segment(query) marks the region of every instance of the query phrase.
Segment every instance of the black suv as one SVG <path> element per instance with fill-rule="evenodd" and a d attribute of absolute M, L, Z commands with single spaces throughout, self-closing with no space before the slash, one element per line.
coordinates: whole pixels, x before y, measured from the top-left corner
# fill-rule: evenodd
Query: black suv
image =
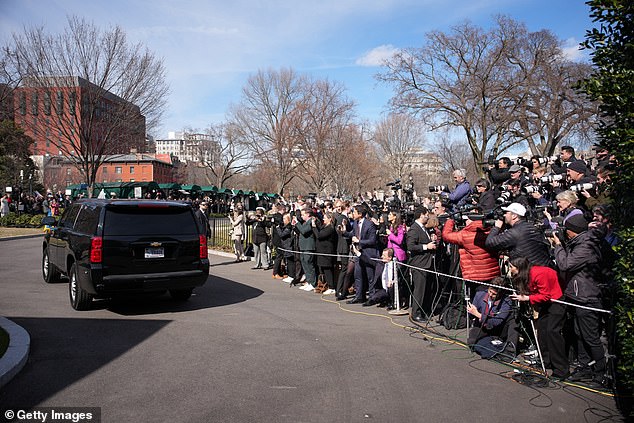
<path fill-rule="evenodd" d="M 77 310 L 89 309 L 93 298 L 106 298 L 131 293 L 168 291 L 175 300 L 187 300 L 191 295 L 194 287 L 204 285 L 209 273 L 207 241 L 197 223 L 192 207 L 188 203 L 174 201 L 85 199 L 76 201 L 65 210 L 58 223 L 53 217 L 45 217 L 42 223 L 51 226 L 51 231 L 45 236 L 43 244 L 42 271 L 44 280 L 49 283 L 59 281 L 62 274 L 69 277 L 69 294 L 72 307 Z"/>

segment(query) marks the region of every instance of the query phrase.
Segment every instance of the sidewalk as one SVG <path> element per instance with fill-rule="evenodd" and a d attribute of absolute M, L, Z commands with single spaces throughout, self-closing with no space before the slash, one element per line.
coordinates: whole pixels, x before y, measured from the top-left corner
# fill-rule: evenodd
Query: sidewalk
<path fill-rule="evenodd" d="M 23 328 L 6 318 L 0 316 L 0 327 L 8 333 L 10 338 L 9 345 L 6 352 L 0 359 L 0 387 L 4 386 L 8 382 L 23 368 L 27 361 L 30 347 L 30 336 Z"/>

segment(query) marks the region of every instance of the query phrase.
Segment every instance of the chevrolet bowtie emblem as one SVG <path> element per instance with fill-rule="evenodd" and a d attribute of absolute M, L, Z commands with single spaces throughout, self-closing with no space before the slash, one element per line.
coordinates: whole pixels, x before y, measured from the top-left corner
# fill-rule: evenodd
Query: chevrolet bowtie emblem
<path fill-rule="evenodd" d="M 163 244 L 159 242 L 153 242 L 149 245 L 152 247 L 159 247 Z"/>

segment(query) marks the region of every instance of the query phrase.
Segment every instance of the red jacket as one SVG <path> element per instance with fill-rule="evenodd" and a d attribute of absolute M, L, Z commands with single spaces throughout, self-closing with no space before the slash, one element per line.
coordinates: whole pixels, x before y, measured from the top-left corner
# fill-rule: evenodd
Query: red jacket
<path fill-rule="evenodd" d="M 443 240 L 459 246 L 460 264 L 463 278 L 478 281 L 488 281 L 501 274 L 497 254 L 490 252 L 484 248 L 484 246 L 489 230 L 482 227 L 482 221 L 473 221 L 463 229 L 453 233 L 454 223 L 453 219 L 448 219 L 445 224 L 442 233 Z"/>
<path fill-rule="evenodd" d="M 548 267 L 540 266 L 534 266 L 530 268 L 529 279 L 529 284 L 528 288 L 530 293 L 529 297 L 530 305 L 548 302 L 552 299 L 560 299 L 563 295 L 556 271 Z"/>

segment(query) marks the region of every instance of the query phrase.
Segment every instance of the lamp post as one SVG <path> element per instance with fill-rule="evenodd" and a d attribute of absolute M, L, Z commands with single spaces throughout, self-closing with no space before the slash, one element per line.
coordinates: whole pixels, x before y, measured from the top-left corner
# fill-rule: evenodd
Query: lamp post
<path fill-rule="evenodd" d="M 22 198 L 23 186 L 24 175 L 24 171 L 22 168 L 20 171 L 20 182 L 18 195 L 17 206 L 17 215 L 19 216 L 21 213 L 23 206 L 21 202 Z"/>

